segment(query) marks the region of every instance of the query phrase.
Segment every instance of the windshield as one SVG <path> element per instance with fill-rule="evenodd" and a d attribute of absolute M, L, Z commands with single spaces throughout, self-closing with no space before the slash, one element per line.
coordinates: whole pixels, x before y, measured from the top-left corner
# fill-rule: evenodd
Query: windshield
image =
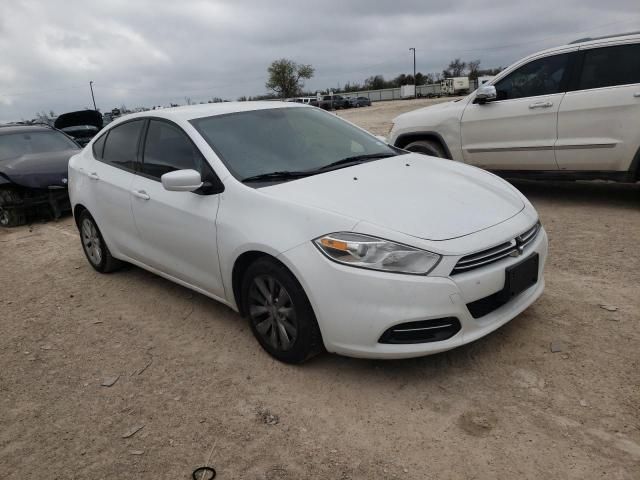
<path fill-rule="evenodd" d="M 42 131 L 13 133 L 0 135 L 0 161 L 29 154 L 36 154 L 50 152 L 55 152 L 72 149 L 77 149 L 78 147 L 74 142 L 64 135 L 56 131 Z"/>
<path fill-rule="evenodd" d="M 197 119 L 190 121 L 198 131 L 219 156 L 233 175 L 240 180 L 269 173 L 279 172 L 316 170 L 346 158 L 357 157 L 393 156 L 398 155 L 396 151 L 383 142 L 342 120 L 337 116 L 316 108 L 301 108 L 290 107 L 240 112 Z"/>

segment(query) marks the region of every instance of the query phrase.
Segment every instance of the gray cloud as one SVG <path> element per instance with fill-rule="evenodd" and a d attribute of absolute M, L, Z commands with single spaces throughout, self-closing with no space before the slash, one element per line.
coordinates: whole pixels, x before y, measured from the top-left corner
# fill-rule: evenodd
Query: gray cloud
<path fill-rule="evenodd" d="M 636 0 L 623 0 L 604 3 L 599 0 L 480 1 L 462 0 L 455 2 L 415 1 L 373 2 L 366 0 L 312 2 L 306 0 L 269 2 L 257 0 L 209 1 L 111 0 L 107 2 L 23 0 L 0 4 L 0 121 L 30 118 L 38 111 L 53 109 L 59 112 L 91 106 L 88 82 L 93 79 L 98 106 L 105 110 L 124 104 L 131 107 L 184 101 L 187 96 L 198 102 L 215 96 L 232 99 L 265 92 L 266 68 L 273 59 L 285 57 L 315 66 L 317 75 L 306 84 L 311 90 L 332 87 L 380 73 L 390 77 L 412 69 L 409 47 L 416 47 L 419 72 L 440 72 L 452 58 L 481 59 L 484 67 L 506 65 L 529 53 L 586 36 L 640 29 L 640 11 Z"/>

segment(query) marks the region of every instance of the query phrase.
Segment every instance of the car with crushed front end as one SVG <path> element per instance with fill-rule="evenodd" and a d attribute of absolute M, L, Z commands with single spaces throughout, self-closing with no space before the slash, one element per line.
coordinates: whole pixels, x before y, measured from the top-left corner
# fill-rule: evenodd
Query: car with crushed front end
<path fill-rule="evenodd" d="M 114 121 L 79 154 L 71 158 L 69 166 L 70 195 L 82 246 L 90 265 L 100 272 L 111 272 L 127 261 L 221 302 L 247 317 L 256 339 L 267 352 L 281 361 L 299 363 L 322 350 L 355 357 L 384 358 L 414 357 L 448 350 L 475 340 L 506 324 L 533 303 L 543 292 L 547 237 L 534 208 L 517 189 L 491 173 L 467 165 L 399 150 L 343 119 L 314 107 L 283 102 L 234 102 L 167 109 L 130 115 Z"/>
<path fill-rule="evenodd" d="M 0 125 L 0 226 L 11 227 L 25 224 L 31 216 L 45 211 L 57 219 L 70 206 L 67 189 L 68 159 L 79 151 L 79 145 L 67 135 L 47 125 Z"/>

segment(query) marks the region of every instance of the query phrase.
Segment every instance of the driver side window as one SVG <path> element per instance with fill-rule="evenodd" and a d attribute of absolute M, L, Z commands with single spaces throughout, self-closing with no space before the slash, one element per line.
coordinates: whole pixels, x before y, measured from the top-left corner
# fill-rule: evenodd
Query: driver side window
<path fill-rule="evenodd" d="M 520 67 L 495 84 L 497 96 L 497 100 L 507 100 L 559 93 L 563 90 L 563 79 L 566 77 L 569 54 L 561 54 L 538 59 L 530 62 Z"/>
<path fill-rule="evenodd" d="M 189 139 L 183 131 L 167 122 L 155 120 L 150 120 L 145 143 L 142 173 L 158 181 L 163 174 L 177 170 L 188 169 L 196 170 L 205 178 L 207 173 L 206 162 L 202 155 Z"/>

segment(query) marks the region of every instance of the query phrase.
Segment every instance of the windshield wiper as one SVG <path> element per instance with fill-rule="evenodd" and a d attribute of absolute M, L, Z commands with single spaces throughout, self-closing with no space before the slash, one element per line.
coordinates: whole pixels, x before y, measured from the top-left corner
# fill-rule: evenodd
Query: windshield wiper
<path fill-rule="evenodd" d="M 347 157 L 310 171 L 310 172 L 317 173 L 324 172 L 362 163 L 372 160 L 391 157 L 398 155 L 395 153 L 375 153 L 371 154 L 366 154 Z"/>
<path fill-rule="evenodd" d="M 259 174 L 247 177 L 241 180 L 244 182 L 265 181 L 272 180 L 284 180 L 291 179 L 300 178 L 312 175 L 314 173 L 299 171 L 277 171 L 274 172 Z"/>
<path fill-rule="evenodd" d="M 325 172 L 357 164 L 376 159 L 385 158 L 398 155 L 395 153 L 376 153 L 372 154 L 366 154 L 348 157 L 331 163 L 318 168 L 304 171 L 279 171 L 255 175 L 244 178 L 241 182 L 254 182 L 274 180 L 286 180 L 306 177 Z"/>

